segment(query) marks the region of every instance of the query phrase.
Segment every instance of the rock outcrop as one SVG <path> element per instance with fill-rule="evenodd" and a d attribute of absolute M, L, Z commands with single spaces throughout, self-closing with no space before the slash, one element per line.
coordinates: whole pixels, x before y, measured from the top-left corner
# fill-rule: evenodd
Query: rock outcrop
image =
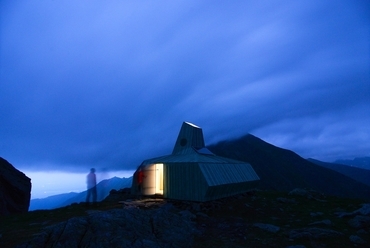
<path fill-rule="evenodd" d="M 18 213 L 27 212 L 29 207 L 30 202 L 31 190 L 31 180 L 26 175 L 15 168 L 7 161 L 0 157 L 0 215 L 6 215 L 14 213 Z"/>
<path fill-rule="evenodd" d="M 72 218 L 64 222 L 45 228 L 40 234 L 35 236 L 31 241 L 18 246 L 19 248 L 34 247 L 192 247 L 194 234 L 198 232 L 193 221 L 194 216 L 183 211 L 179 213 L 172 204 L 167 203 L 155 209 L 142 209 L 132 206 L 126 206 L 122 209 L 115 209 L 107 211 L 90 211 L 88 216 Z"/>
<path fill-rule="evenodd" d="M 294 229 L 289 232 L 289 238 L 293 240 L 298 239 L 306 238 L 313 239 L 332 238 L 335 238 L 343 235 L 343 233 L 334 230 L 321 228 L 311 227 L 310 228 L 306 228 Z"/>
<path fill-rule="evenodd" d="M 156 198 L 131 199 L 127 190 L 111 191 L 112 197 L 93 207 L 88 207 L 84 204 L 73 204 L 67 207 L 51 211 L 36 211 L 28 213 L 29 217 L 21 223 L 17 220 L 15 225 L 8 227 L 19 216 L 8 216 L 5 222 L 0 222 L 0 247 L 18 247 L 22 248 L 41 247 L 278 247 L 293 248 L 316 247 L 370 247 L 370 215 L 368 211 L 369 203 L 364 203 L 360 200 L 341 199 L 336 197 L 323 196 L 311 190 L 297 189 L 298 194 L 290 194 L 286 192 L 256 191 L 207 202 L 193 202 Z"/>

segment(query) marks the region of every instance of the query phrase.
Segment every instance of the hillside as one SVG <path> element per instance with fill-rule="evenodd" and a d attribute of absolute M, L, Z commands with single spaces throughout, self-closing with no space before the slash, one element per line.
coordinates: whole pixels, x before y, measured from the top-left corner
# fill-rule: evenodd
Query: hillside
<path fill-rule="evenodd" d="M 128 178 L 124 185 L 119 177 L 103 181 L 98 184 L 99 201 L 109 187 L 127 188 L 111 192 L 109 196 L 95 206 L 87 206 L 81 202 L 85 201 L 86 191 L 68 200 L 73 204 L 51 210 L 39 210 L 17 215 L 6 216 L 0 223 L 0 247 L 117 247 L 354 247 L 369 247 L 370 218 L 369 187 L 339 173 L 310 162 L 291 151 L 271 145 L 252 135 L 247 135 L 239 139 L 230 141 L 223 141 L 208 148 L 217 155 L 249 162 L 257 172 L 261 179 L 258 189 L 234 196 L 207 202 L 192 202 L 150 197 L 136 198 L 127 187 L 130 187 L 132 178 Z"/>
<path fill-rule="evenodd" d="M 72 192 L 68 193 L 67 193 L 55 195 L 44 198 L 32 199 L 30 202 L 29 212 L 30 211 L 31 211 L 39 209 L 51 209 L 55 208 L 59 206 L 69 199 L 70 199 L 75 196 L 79 194 L 78 193 Z"/>
<path fill-rule="evenodd" d="M 131 187 L 132 181 L 132 177 L 128 178 L 122 178 L 114 177 L 110 179 L 103 180 L 97 184 L 97 201 L 101 201 L 106 198 L 109 194 L 109 192 L 113 189 L 117 190 L 128 187 Z M 57 207 L 61 207 L 69 205 L 73 203 L 77 203 L 84 202 L 86 201 L 86 197 L 87 191 L 83 191 L 77 195 L 67 200 Z"/>
<path fill-rule="evenodd" d="M 289 191 L 295 188 L 309 188 L 329 195 L 333 195 L 343 197 L 370 199 L 370 187 L 337 172 L 314 164 L 304 159 L 292 151 L 280 148 L 270 144 L 250 134 L 237 139 L 228 141 L 223 141 L 208 147 L 211 151 L 217 155 L 239 160 L 247 162 L 251 164 L 261 179 L 258 188 L 265 189 L 271 189 L 281 191 Z"/>
<path fill-rule="evenodd" d="M 358 157 L 360 158 L 351 159 L 353 160 L 347 159 L 337 160 L 333 163 L 337 164 L 341 164 L 356 167 L 364 169 L 370 170 L 370 157 Z"/>
<path fill-rule="evenodd" d="M 370 186 L 370 170 L 364 169 L 358 168 L 360 167 L 356 167 L 340 164 L 323 162 L 318 160 L 312 159 L 308 159 L 308 161 L 326 168 L 336 171 L 353 179 L 360 182 Z"/>
<path fill-rule="evenodd" d="M 29 211 L 40 209 L 52 209 L 67 206 L 73 203 L 78 203 L 86 201 L 86 197 L 87 191 L 84 191 L 79 193 L 72 193 L 62 194 L 56 195 L 41 199 L 34 199 L 30 201 L 30 206 Z M 101 201 L 107 197 L 112 189 L 118 190 L 127 187 L 131 187 L 132 181 L 132 177 L 128 178 L 122 178 L 115 177 L 103 180 L 97 184 L 97 201 Z"/>

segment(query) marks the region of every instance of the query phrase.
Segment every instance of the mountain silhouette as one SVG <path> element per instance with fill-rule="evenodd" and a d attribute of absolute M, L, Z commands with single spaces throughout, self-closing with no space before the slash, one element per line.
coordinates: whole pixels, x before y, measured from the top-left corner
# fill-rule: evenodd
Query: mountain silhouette
<path fill-rule="evenodd" d="M 356 167 L 364 169 L 370 170 L 370 157 L 359 157 L 351 160 L 349 159 L 336 160 L 334 163 L 339 164 L 341 164 Z"/>
<path fill-rule="evenodd" d="M 69 199 L 79 194 L 80 193 L 73 192 L 69 192 L 71 193 L 66 193 L 54 195 L 45 198 L 33 199 L 30 202 L 29 212 L 30 211 L 31 211 L 39 209 L 51 209 L 55 208 L 63 203 Z"/>
<path fill-rule="evenodd" d="M 210 146 L 207 148 L 217 155 L 239 160 L 250 163 L 260 178 L 260 182 L 257 188 L 266 189 L 270 189 L 280 191 L 289 191 L 295 188 L 307 188 L 315 190 L 328 195 L 333 195 L 342 197 L 370 199 L 370 187 L 366 185 L 348 177 L 330 169 L 322 167 L 310 162 L 289 150 L 280 148 L 266 142 L 250 134 L 248 134 L 238 139 L 226 141 L 222 141 L 216 144 Z"/>
<path fill-rule="evenodd" d="M 127 187 L 131 187 L 132 181 L 132 177 L 128 178 L 122 178 L 114 177 L 110 179 L 103 180 L 97 184 L 97 201 L 101 201 L 107 197 L 112 189 L 119 190 Z M 57 207 L 67 206 L 73 203 L 85 202 L 86 200 L 87 191 L 83 191 L 77 195 L 67 200 Z"/>
<path fill-rule="evenodd" d="M 30 211 L 40 209 L 52 209 L 67 206 L 73 203 L 78 203 L 86 201 L 86 197 L 87 191 L 82 192 L 78 193 L 71 192 L 73 193 L 60 194 L 41 199 L 34 199 L 30 201 Z M 97 201 L 101 201 L 107 197 L 112 189 L 118 190 L 124 188 L 131 187 L 132 181 L 132 177 L 126 178 L 122 178 L 115 177 L 103 180 L 97 184 Z"/>
<path fill-rule="evenodd" d="M 349 177 L 355 180 L 363 183 L 369 186 L 370 186 L 370 170 L 360 168 L 341 164 L 323 162 L 318 160 L 313 159 L 309 158 L 308 161 L 332 170 L 336 171 Z"/>

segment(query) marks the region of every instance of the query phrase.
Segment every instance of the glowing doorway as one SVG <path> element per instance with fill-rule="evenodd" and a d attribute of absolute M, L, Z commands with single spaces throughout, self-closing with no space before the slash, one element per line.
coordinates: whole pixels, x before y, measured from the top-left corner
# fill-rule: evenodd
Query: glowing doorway
<path fill-rule="evenodd" d="M 155 164 L 155 185 L 155 193 L 158 194 L 162 194 L 163 196 L 163 164 L 159 163 L 161 164 Z"/>

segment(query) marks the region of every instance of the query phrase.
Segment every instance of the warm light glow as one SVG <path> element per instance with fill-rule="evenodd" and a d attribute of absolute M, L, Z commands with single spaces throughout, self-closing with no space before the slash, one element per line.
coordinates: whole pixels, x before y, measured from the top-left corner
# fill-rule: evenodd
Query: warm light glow
<path fill-rule="evenodd" d="M 156 188 L 155 193 L 158 194 L 163 194 L 163 164 L 156 164 L 156 174 L 155 172 L 156 180 Z"/>

